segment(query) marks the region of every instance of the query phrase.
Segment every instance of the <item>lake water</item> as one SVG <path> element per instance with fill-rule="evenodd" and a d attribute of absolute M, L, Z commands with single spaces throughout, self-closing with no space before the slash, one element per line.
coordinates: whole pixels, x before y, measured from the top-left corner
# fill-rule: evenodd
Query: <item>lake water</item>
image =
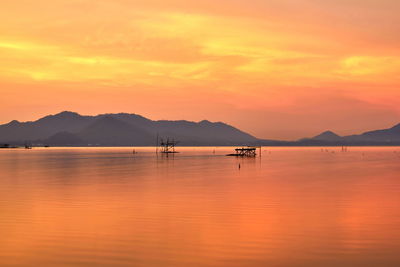
<path fill-rule="evenodd" d="M 244 266 L 400 266 L 400 148 L 349 148 L 347 153 L 338 148 L 263 148 L 262 157 L 241 159 L 223 156 L 232 152 L 232 148 L 178 148 L 181 153 L 168 157 L 156 156 L 154 148 L 136 148 L 137 154 L 132 154 L 132 148 L 62 148 L 0 149 L 0 266 Z"/>

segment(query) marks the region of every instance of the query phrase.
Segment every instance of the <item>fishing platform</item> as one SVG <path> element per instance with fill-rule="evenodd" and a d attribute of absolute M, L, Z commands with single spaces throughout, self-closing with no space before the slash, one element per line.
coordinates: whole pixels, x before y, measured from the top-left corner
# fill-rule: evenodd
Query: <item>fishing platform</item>
<path fill-rule="evenodd" d="M 165 142 L 161 137 L 160 142 L 156 142 L 158 143 L 157 148 L 157 153 L 160 146 L 160 153 L 169 154 L 179 153 L 179 152 L 175 150 L 175 146 L 180 142 L 173 139 L 170 140 L 168 137 Z"/>
<path fill-rule="evenodd" d="M 261 157 L 261 147 L 258 147 L 249 146 L 247 147 L 237 148 L 235 149 L 235 153 L 231 154 L 227 154 L 226 156 L 244 157 L 256 157 L 257 153 L 256 152 L 257 148 L 259 148 L 260 150 L 260 155 Z"/>

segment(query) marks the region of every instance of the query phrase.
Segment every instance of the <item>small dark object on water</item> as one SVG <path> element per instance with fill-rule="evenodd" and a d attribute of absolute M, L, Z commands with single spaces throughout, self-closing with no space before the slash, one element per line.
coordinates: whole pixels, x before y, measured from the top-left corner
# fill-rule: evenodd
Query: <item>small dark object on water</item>
<path fill-rule="evenodd" d="M 244 157 L 255 157 L 256 155 L 256 147 L 243 147 L 241 148 L 236 148 L 235 151 L 237 153 L 231 154 L 227 154 L 226 156 Z"/>
<path fill-rule="evenodd" d="M 17 146 L 13 146 L 9 144 L 0 144 L 0 148 L 19 148 Z"/>

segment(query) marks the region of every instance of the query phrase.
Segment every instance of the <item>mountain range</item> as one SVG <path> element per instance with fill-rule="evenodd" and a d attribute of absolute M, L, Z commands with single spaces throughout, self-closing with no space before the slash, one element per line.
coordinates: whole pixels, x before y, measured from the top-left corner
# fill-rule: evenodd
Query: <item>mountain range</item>
<path fill-rule="evenodd" d="M 370 144 L 372 145 L 376 144 L 381 145 L 400 145 L 400 124 L 399 124 L 387 129 L 377 130 L 365 132 L 359 135 L 339 136 L 334 133 L 329 131 L 324 133 L 323 134 L 313 138 L 313 139 L 329 141 L 336 142 L 342 142 L 343 144 L 358 145 Z"/>
<path fill-rule="evenodd" d="M 205 120 L 198 122 L 194 122 L 182 120 L 177 121 L 161 120 L 154 121 L 139 115 L 123 113 L 113 114 L 103 114 L 95 116 L 83 116 L 75 112 L 66 111 L 53 115 L 47 116 L 35 121 L 26 122 L 12 121 L 6 124 L 0 125 L 0 144 L 10 144 L 15 145 L 29 143 L 36 145 L 65 146 L 155 146 L 158 137 L 179 140 L 179 145 L 186 146 L 206 146 L 253 145 L 284 146 L 357 145 L 400 145 L 400 124 L 388 129 L 379 130 L 366 132 L 358 135 L 340 136 L 331 131 L 327 131 L 313 137 L 292 141 L 284 141 L 259 139 L 232 126 L 221 122 L 212 122 Z"/>
<path fill-rule="evenodd" d="M 168 138 L 179 140 L 179 145 L 234 145 L 252 143 L 256 142 L 258 139 L 231 126 L 221 122 L 212 122 L 205 120 L 199 122 L 158 120 L 154 121 L 135 114 L 120 113 L 116 114 L 103 114 L 95 116 L 83 116 L 74 112 L 65 111 L 54 115 L 50 115 L 35 121 L 29 122 L 19 122 L 14 120 L 7 124 L 0 125 L 0 143 L 18 144 L 29 143 L 56 146 L 152 146 L 156 145 L 157 139 L 157 135 L 161 138 Z"/>

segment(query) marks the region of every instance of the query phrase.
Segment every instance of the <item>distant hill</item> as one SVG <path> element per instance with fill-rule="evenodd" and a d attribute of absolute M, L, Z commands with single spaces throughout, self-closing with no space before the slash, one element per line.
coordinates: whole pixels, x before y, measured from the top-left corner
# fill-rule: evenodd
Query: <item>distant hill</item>
<path fill-rule="evenodd" d="M 359 146 L 370 145 L 400 145 L 400 124 L 388 129 L 378 130 L 366 132 L 358 135 L 340 136 L 335 133 L 331 131 L 326 131 L 314 137 L 302 139 L 294 142 L 289 142 L 290 144 L 303 145 L 332 145 L 336 146 L 339 145 L 354 146 L 361 145 Z"/>
<path fill-rule="evenodd" d="M 154 121 L 139 115 L 123 113 L 113 114 L 102 114 L 95 116 L 83 116 L 74 112 L 65 111 L 54 115 L 47 116 L 35 121 L 27 122 L 20 122 L 15 120 L 0 126 L 0 144 L 8 144 L 15 145 L 28 143 L 56 146 L 154 146 L 156 142 L 156 136 L 178 140 L 182 146 L 208 146 L 245 145 L 286 146 L 333 146 L 396 145 L 400 145 L 400 124 L 388 129 L 371 131 L 356 135 L 340 136 L 331 131 L 326 131 L 316 136 L 295 141 L 263 140 L 255 137 L 227 124 L 220 122 L 212 122 L 205 120 L 198 122 L 184 121 L 186 120 L 174 121 L 162 120 Z"/>
<path fill-rule="evenodd" d="M 400 144 L 400 124 L 398 124 L 393 127 L 388 129 L 369 131 L 359 135 L 354 135 L 346 136 L 343 138 L 347 141 L 356 141 L 371 142 L 375 142 L 394 143 L 399 142 Z"/>
<path fill-rule="evenodd" d="M 173 138 L 180 141 L 180 145 L 240 145 L 253 143 L 258 141 L 258 139 L 248 134 L 222 122 L 210 122 L 205 120 L 200 122 L 180 121 L 169 121 L 163 120 L 157 121 L 153 121 L 136 114 L 118 113 L 120 114 L 103 114 L 95 116 L 84 116 L 73 112 L 65 111 L 54 115 L 50 115 L 35 121 L 29 122 L 23 122 L 13 121 L 7 124 L 0 125 L 0 143 L 20 144 L 27 142 L 38 144 L 57 146 L 85 146 L 89 145 L 102 146 L 150 146 L 155 145 L 157 133 L 160 137 L 169 138 Z"/>
<path fill-rule="evenodd" d="M 341 141 L 342 139 L 343 138 L 331 131 L 326 131 L 312 138 L 314 140 L 331 141 Z"/>

